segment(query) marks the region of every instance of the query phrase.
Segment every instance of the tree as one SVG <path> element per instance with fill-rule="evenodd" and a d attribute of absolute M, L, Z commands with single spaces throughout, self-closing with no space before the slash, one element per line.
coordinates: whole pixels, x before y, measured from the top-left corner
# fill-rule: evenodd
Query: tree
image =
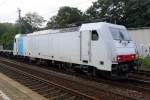
<path fill-rule="evenodd" d="M 4 46 L 4 49 L 12 49 L 13 47 L 13 41 L 16 33 L 18 33 L 18 29 L 15 24 L 7 23 L 0 23 L 0 44 Z"/>
<path fill-rule="evenodd" d="M 150 0 L 126 0 L 129 2 L 126 2 L 125 12 L 125 16 L 126 22 L 128 27 L 149 27 L 150 25 L 150 20 L 149 22 L 150 18 Z"/>
<path fill-rule="evenodd" d="M 10 23 L 0 23 L 0 36 L 4 34 L 4 33 L 9 31 L 10 29 L 15 27 L 14 24 Z"/>
<path fill-rule="evenodd" d="M 124 8 L 125 4 L 124 0 L 98 0 L 98 1 L 93 3 L 93 4 L 86 12 L 88 16 L 92 19 L 102 19 L 107 20 L 107 21 L 112 23 L 116 23 L 120 24 L 123 20 L 122 20 L 124 16 Z"/>
<path fill-rule="evenodd" d="M 55 28 L 59 27 L 59 26 L 56 20 L 57 20 L 55 15 L 54 17 L 53 15 L 52 19 L 51 17 L 49 22 L 48 20 L 47 27 L 48 28 Z"/>
<path fill-rule="evenodd" d="M 29 33 L 40 29 L 40 28 L 43 24 L 45 21 L 43 17 L 38 14 L 39 13 L 33 12 L 35 13 L 28 13 L 23 17 L 19 20 L 17 22 L 18 27 L 22 26 L 21 27 L 21 33 L 26 34 L 24 33 Z"/>
<path fill-rule="evenodd" d="M 16 23 L 17 28 L 19 29 L 19 33 L 20 33 L 24 34 L 33 32 L 33 28 L 32 27 L 27 21 L 28 20 L 21 19 L 21 21 L 18 20 Z"/>
<path fill-rule="evenodd" d="M 15 32 L 11 32 L 9 33 L 10 32 L 3 34 L 1 38 L 1 44 L 2 44 L 4 49 L 12 50 L 13 48 L 14 38 L 16 34 Z"/>
<path fill-rule="evenodd" d="M 128 27 L 139 27 L 150 26 L 150 20 L 149 22 L 150 16 L 150 1 L 148 0 L 98 0 L 98 1 L 93 3 L 93 4 L 86 12 L 86 13 L 89 17 L 89 19 L 106 19 L 108 22 L 120 24 L 124 25 Z"/>
<path fill-rule="evenodd" d="M 86 17 L 81 11 L 76 8 L 70 7 L 64 6 L 66 7 L 61 7 L 59 10 L 57 15 L 52 17 L 48 23 L 47 24 L 48 29 L 49 28 L 51 28 L 60 27 L 58 28 L 62 27 L 66 27 L 70 24 L 72 24 L 80 21 L 84 21 L 86 18 Z"/>

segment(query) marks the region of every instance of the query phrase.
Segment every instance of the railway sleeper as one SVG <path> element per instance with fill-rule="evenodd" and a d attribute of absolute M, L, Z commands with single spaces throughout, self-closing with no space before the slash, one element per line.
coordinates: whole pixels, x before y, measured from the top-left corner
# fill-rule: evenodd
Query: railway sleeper
<path fill-rule="evenodd" d="M 62 96 L 63 95 L 67 93 L 65 92 L 66 93 L 64 93 L 60 92 L 56 93 L 46 98 L 50 98 L 50 100 L 52 99 L 52 100 Z"/>
<path fill-rule="evenodd" d="M 66 99 L 68 100 L 75 100 L 76 96 L 71 96 Z"/>
<path fill-rule="evenodd" d="M 23 81 L 25 83 L 23 83 L 25 86 L 30 87 L 31 86 L 32 88 L 32 86 L 40 84 L 40 82 L 35 82 L 37 81 L 33 82 L 27 81 L 29 82 Z"/>
<path fill-rule="evenodd" d="M 43 87 L 45 86 L 45 83 L 41 83 L 31 86 L 27 86 L 32 89 L 32 88 Z"/>
<path fill-rule="evenodd" d="M 36 90 L 39 94 L 44 94 L 48 92 L 50 92 L 56 90 L 56 88 L 52 87 L 51 88 L 43 89 L 44 88 Z"/>
<path fill-rule="evenodd" d="M 42 87 L 33 88 L 35 87 L 32 88 L 33 91 L 37 91 L 41 89 L 53 88 L 47 85 L 46 85 Z"/>
<path fill-rule="evenodd" d="M 57 96 L 55 96 L 51 98 L 48 99 L 50 100 L 63 100 L 68 98 L 66 98 L 68 94 L 69 93 L 65 93 L 61 94 Z"/>
<path fill-rule="evenodd" d="M 19 81 L 25 85 L 27 85 L 33 83 L 34 83 L 34 84 L 38 82 L 37 80 L 31 80 L 29 77 L 28 80 L 26 76 L 26 78 L 23 76 L 19 76 L 19 77 L 14 75 L 13 78 Z"/>
<path fill-rule="evenodd" d="M 55 89 L 55 90 L 45 93 L 47 94 L 42 94 L 43 96 L 49 98 L 60 94 L 62 90 L 58 89 Z"/>
<path fill-rule="evenodd" d="M 27 78 L 29 79 L 23 79 L 23 80 L 28 82 L 31 83 L 39 83 L 39 81 L 33 79 Z"/>
<path fill-rule="evenodd" d="M 62 100 L 74 100 L 76 96 L 73 95 L 69 93 L 67 93 L 67 94 L 57 99 Z"/>
<path fill-rule="evenodd" d="M 28 77 L 23 76 L 22 78 L 21 76 L 21 79 L 28 82 L 33 82 L 31 83 L 36 82 L 37 82 L 37 80 L 33 79 L 32 79 Z M 38 82 L 39 82 L 40 81 L 38 81 Z"/>

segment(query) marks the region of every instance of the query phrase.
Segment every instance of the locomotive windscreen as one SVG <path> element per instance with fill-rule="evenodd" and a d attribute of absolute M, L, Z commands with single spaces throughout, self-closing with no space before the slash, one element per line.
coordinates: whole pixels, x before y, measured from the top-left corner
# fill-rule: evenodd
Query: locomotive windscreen
<path fill-rule="evenodd" d="M 131 39 L 129 35 L 129 34 L 126 29 L 124 29 L 114 28 L 110 27 L 110 31 L 114 40 L 123 40 L 130 41 Z"/>

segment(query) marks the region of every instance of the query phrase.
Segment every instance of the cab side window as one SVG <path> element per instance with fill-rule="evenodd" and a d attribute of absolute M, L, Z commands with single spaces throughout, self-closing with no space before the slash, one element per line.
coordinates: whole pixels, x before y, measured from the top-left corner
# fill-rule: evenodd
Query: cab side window
<path fill-rule="evenodd" d="M 92 30 L 92 39 L 93 41 L 97 41 L 99 38 L 99 36 L 96 30 Z"/>

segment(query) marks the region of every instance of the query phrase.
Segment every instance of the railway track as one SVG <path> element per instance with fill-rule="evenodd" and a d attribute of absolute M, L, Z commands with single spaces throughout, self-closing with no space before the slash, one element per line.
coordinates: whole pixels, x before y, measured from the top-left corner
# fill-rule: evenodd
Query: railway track
<path fill-rule="evenodd" d="M 86 91 L 82 89 L 85 86 L 79 86 L 79 89 L 80 87 L 82 92 L 83 92 L 90 97 L 92 97 L 92 99 L 100 99 L 102 96 L 102 100 L 104 98 L 107 100 L 149 100 L 149 96 L 148 96 L 142 93 L 146 90 L 146 89 L 142 87 L 138 87 L 138 86 L 133 88 L 133 86 L 129 85 L 124 85 L 122 86 L 123 83 L 113 82 L 107 81 L 107 82 L 104 80 L 99 80 L 99 82 L 105 84 L 109 84 L 110 86 L 110 84 L 115 87 L 115 85 L 119 87 L 122 87 L 127 88 L 127 90 L 131 91 L 127 93 L 129 95 L 124 94 L 125 92 L 118 89 L 119 90 L 112 89 L 114 91 L 111 91 L 112 86 L 109 91 L 108 89 L 106 89 L 110 87 L 105 87 L 101 84 L 102 85 L 95 85 L 95 83 L 93 87 L 89 86 L 85 87 L 87 88 L 86 90 L 88 91 L 84 92 Z M 29 74 L 34 75 L 38 73 L 39 74 L 35 76 L 37 77 L 38 76 L 43 79 L 43 77 L 46 81 L 51 79 L 53 77 L 49 77 L 50 75 L 42 73 L 40 74 L 37 70 L 37 73 L 34 68 L 33 70 L 31 66 L 30 69 L 25 68 L 25 65 L 24 67 L 18 63 L 20 65 L 18 65 L 14 63 L 12 65 L 12 61 L 11 63 L 7 61 L 5 61 L 1 59 L 0 64 L 2 64 L 4 66 L 3 64 L 7 64 L 7 68 L 8 66 L 12 66 L 9 68 L 16 68 L 18 70 L 22 70 L 20 71 L 31 73 Z M 36 91 L 36 90 L 41 91 L 42 91 L 38 85 L 34 87 L 36 87 L 37 88 L 33 89 L 31 84 L 31 87 L 29 82 L 29 85 L 28 83 L 26 84 L 25 85 L 30 87 L 32 89 Z M 47 93 L 50 93 L 46 91 L 49 91 L 47 90 L 43 90 Z M 3 69 L 0 69 L 1 70 L 2 70 L 6 67 L 0 67 Z M 31 79 L 28 80 L 28 78 L 24 78 L 27 79 L 27 82 Z M 101 88 L 103 87 L 105 88 L 100 90 L 100 88 Z M 58 83 L 60 82 L 61 84 L 61 81 L 56 80 L 58 81 Z M 92 91 L 94 93 L 88 93 Z M 77 97 L 83 98 L 82 96 L 80 97 L 81 96 Z M 22 83 L 26 83 L 26 81 L 24 82 Z M 7 73 L 8 72 L 4 73 L 7 74 Z M 150 93 L 149 90 L 148 93 Z M 14 78 L 17 79 L 19 78 Z M 46 86 L 48 85 L 43 85 Z M 68 93 L 71 94 L 73 93 Z M 86 100 L 88 99 L 83 99 Z M 63 81 L 65 81 L 64 79 Z M 74 84 L 73 82 L 72 84 Z M 43 86 L 42 88 L 44 88 Z M 118 92 L 120 91 L 120 93 Z M 40 91 L 39 93 L 41 93 Z M 67 98 L 66 100 L 68 100 Z M 135 89 L 136 88 L 138 89 Z M 135 91 L 132 91 L 133 90 Z M 140 92 L 137 92 L 138 91 Z"/>
<path fill-rule="evenodd" d="M 150 71 L 142 70 L 136 70 L 138 71 L 134 71 L 129 74 L 129 76 L 130 78 L 138 81 L 142 81 L 146 83 L 149 83 L 150 85 Z"/>
<path fill-rule="evenodd" d="M 1 72 L 7 75 L 13 79 L 28 87 L 42 95 L 50 100 L 96 100 L 96 98 L 88 96 L 89 95 L 83 94 L 81 93 L 62 86 L 55 83 L 50 82 L 41 78 L 30 74 L 17 69 L 12 67 L 9 67 L 1 63 L 0 66 L 0 72 Z"/>
<path fill-rule="evenodd" d="M 142 70 L 137 70 L 139 71 L 134 71 L 131 73 L 135 74 L 147 76 L 150 76 L 150 71 Z"/>

